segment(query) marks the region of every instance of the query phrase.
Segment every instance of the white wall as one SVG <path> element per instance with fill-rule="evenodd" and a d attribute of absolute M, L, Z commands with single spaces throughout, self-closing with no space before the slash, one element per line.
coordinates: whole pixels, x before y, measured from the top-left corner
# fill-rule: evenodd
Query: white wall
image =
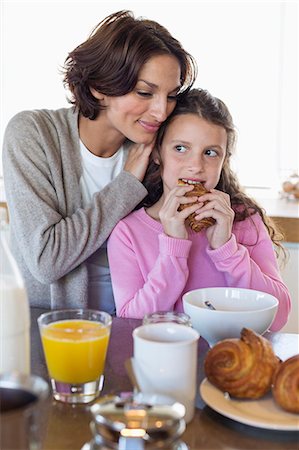
<path fill-rule="evenodd" d="M 121 9 L 132 9 L 137 16 L 142 15 L 162 23 L 180 40 L 186 49 L 198 60 L 199 74 L 196 85 L 209 89 L 213 94 L 222 98 L 230 108 L 239 131 L 239 149 L 235 164 L 243 185 L 272 186 L 278 183 L 281 175 L 298 169 L 298 137 L 297 133 L 298 113 L 298 70 L 297 39 L 298 9 L 296 1 L 188 1 L 155 0 L 147 1 L 114 0 L 108 1 L 20 1 L 8 0 L 1 3 L 2 24 L 1 97 L 2 101 L 1 116 L 0 144 L 7 121 L 17 112 L 24 109 L 41 108 L 59 108 L 67 104 L 59 70 L 68 52 L 85 39 L 96 24 L 107 15 Z"/>

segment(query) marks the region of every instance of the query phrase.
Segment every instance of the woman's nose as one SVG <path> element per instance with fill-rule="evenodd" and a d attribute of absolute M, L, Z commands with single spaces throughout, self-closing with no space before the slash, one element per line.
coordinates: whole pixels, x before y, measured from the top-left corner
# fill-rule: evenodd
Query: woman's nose
<path fill-rule="evenodd" d="M 161 122 L 165 121 L 170 114 L 173 110 L 175 106 L 175 104 L 171 103 L 168 102 L 167 99 L 162 98 L 158 98 L 153 101 L 151 109 L 151 113 L 154 118 L 158 121 Z"/>

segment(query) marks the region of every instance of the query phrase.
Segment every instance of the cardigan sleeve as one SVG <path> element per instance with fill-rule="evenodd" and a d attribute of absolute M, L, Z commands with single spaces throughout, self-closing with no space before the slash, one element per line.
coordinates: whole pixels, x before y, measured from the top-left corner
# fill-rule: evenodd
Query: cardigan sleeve
<path fill-rule="evenodd" d="M 228 286 L 247 288 L 269 293 L 278 299 L 279 304 L 276 316 L 270 328 L 273 331 L 277 331 L 283 327 L 287 321 L 291 306 L 291 302 L 289 292 L 281 277 L 277 261 L 272 242 L 264 225 L 259 215 L 256 214 L 237 225 L 236 232 L 225 245 L 215 250 L 207 249 L 208 254 L 215 265 L 216 269 L 224 273 Z"/>
<path fill-rule="evenodd" d="M 180 296 L 185 286 L 189 274 L 187 260 L 191 246 L 191 241 L 171 238 L 163 234 L 159 234 L 159 251 L 149 272 L 147 263 L 150 248 L 143 244 L 141 248 L 128 231 L 122 220 L 113 231 L 108 241 L 108 256 L 117 315 L 121 317 L 134 318 L 143 318 L 145 314 L 160 310 L 165 311 L 174 310 L 176 302 Z"/>
<path fill-rule="evenodd" d="M 91 205 L 83 209 L 79 183 L 78 164 L 81 168 L 77 120 L 66 117 L 54 117 L 43 111 L 27 111 L 17 114 L 8 124 L 4 139 L 3 160 L 5 187 L 10 216 L 10 222 L 18 239 L 17 246 L 31 274 L 42 283 L 52 283 L 75 269 L 103 244 L 118 221 L 132 210 L 146 195 L 147 191 L 139 180 L 129 173 L 124 171 L 119 175 L 101 191 L 94 194 Z"/>

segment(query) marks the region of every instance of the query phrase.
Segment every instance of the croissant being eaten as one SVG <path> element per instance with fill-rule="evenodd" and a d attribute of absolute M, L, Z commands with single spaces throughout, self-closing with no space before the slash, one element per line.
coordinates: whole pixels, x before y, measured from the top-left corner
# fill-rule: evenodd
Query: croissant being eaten
<path fill-rule="evenodd" d="M 196 213 L 192 213 L 187 217 L 186 221 L 187 223 L 193 231 L 198 232 L 205 228 L 207 228 L 215 223 L 214 219 L 210 217 L 209 218 L 205 218 L 199 221 L 195 219 Z M 193 190 L 186 193 L 184 197 L 190 197 L 195 196 L 199 197 L 208 192 L 209 192 L 200 182 L 195 184 L 191 184 L 195 187 Z M 178 179 L 178 185 L 188 185 L 190 184 L 182 179 Z M 181 204 L 178 209 L 180 211 L 193 204 Z M 206 204 L 207 202 L 203 203 Z"/>
<path fill-rule="evenodd" d="M 274 352 L 271 343 L 260 335 L 249 329 L 243 328 L 240 339 L 236 338 L 228 339 L 219 342 L 213 347 L 208 352 L 205 359 L 204 366 L 205 373 L 209 381 L 218 388 L 236 398 L 251 399 L 257 399 L 261 397 L 270 390 L 274 373 L 281 362 Z"/>
<path fill-rule="evenodd" d="M 272 392 L 275 402 L 282 408 L 287 411 L 294 413 L 299 413 L 299 355 L 295 355 L 281 363 L 274 375 L 273 381 Z"/>

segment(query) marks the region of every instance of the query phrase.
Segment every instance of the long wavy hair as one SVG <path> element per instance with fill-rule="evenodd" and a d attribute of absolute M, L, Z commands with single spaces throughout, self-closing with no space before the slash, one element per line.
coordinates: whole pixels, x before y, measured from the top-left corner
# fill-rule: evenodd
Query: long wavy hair
<path fill-rule="evenodd" d="M 92 94 L 89 88 L 93 88 L 99 92 L 108 96 L 122 96 L 132 91 L 136 85 L 139 73 L 144 64 L 152 57 L 165 54 L 174 56 L 178 61 L 181 71 L 181 89 L 178 96 L 192 87 L 197 75 L 197 66 L 195 60 L 169 32 L 166 28 L 154 21 L 142 18 L 135 18 L 131 11 L 124 10 L 109 15 L 96 26 L 86 41 L 75 48 L 66 58 L 62 72 L 64 76 L 64 86 L 69 89 L 71 96 L 69 100 L 79 111 L 83 116 L 93 120 L 97 118 L 103 108 Z"/>
<path fill-rule="evenodd" d="M 227 144 L 226 153 L 219 181 L 215 188 L 230 195 L 232 207 L 235 213 L 234 222 L 242 221 L 256 213 L 260 215 L 264 224 L 275 247 L 277 257 L 281 252 L 285 260 L 286 253 L 284 248 L 281 243 L 284 238 L 283 234 L 274 223 L 266 214 L 265 210 L 253 199 L 246 195 L 230 165 L 231 158 L 234 153 L 236 146 L 237 135 L 231 114 L 224 102 L 210 94 L 207 90 L 201 89 L 193 89 L 183 95 L 179 98 L 176 107 L 172 113 L 160 128 L 157 135 L 155 149 L 152 155 L 143 183 L 148 191 L 147 197 L 139 204 L 137 208 L 144 207 L 149 207 L 158 201 L 163 192 L 163 185 L 161 175 L 163 171 L 163 164 L 160 156 L 160 152 L 164 136 L 167 128 L 174 118 L 174 117 L 185 114 L 194 114 L 207 121 L 222 127 L 226 130 L 227 136 Z M 155 163 L 154 158 L 159 158 L 159 164 Z"/>

